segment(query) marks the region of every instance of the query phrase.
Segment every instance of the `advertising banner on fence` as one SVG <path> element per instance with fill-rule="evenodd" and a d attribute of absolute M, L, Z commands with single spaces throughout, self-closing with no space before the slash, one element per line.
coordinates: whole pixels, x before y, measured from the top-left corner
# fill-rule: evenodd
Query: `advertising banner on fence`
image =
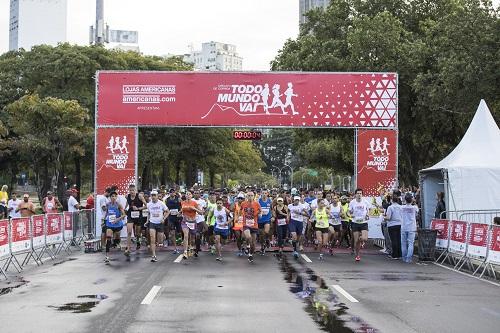
<path fill-rule="evenodd" d="M 393 130 L 358 130 L 357 145 L 357 187 L 362 188 L 364 196 L 379 196 L 380 189 L 391 190 L 397 186 L 397 165 L 398 161 L 397 154 L 397 131 Z"/>
<path fill-rule="evenodd" d="M 490 231 L 491 235 L 490 236 L 490 247 L 488 253 L 488 260 L 489 262 L 500 263 L 500 226 L 496 226 L 494 225 Z"/>
<path fill-rule="evenodd" d="M 67 241 L 72 239 L 73 237 L 73 213 L 69 212 L 64 212 L 64 240 Z"/>
<path fill-rule="evenodd" d="M 45 216 L 43 215 L 36 215 L 32 216 L 32 222 L 33 244 L 33 248 L 36 249 L 43 247 L 45 244 Z"/>
<path fill-rule="evenodd" d="M 62 242 L 62 215 L 57 213 L 53 214 L 46 214 L 47 231 L 46 234 L 46 244 L 48 245 L 60 243 Z"/>
<path fill-rule="evenodd" d="M 449 220 L 437 219 L 433 219 L 431 222 L 431 228 L 432 230 L 436 230 L 439 232 L 437 233 L 436 246 L 437 248 L 446 249 L 448 248 Z"/>
<path fill-rule="evenodd" d="M 5 219 L 7 220 L 0 220 L 0 258 L 6 257 L 10 255 L 9 244 L 9 220 Z"/>
<path fill-rule="evenodd" d="M 393 128 L 397 127 L 398 98 L 397 93 L 397 73 L 297 73 L 277 72 L 245 73 L 231 72 L 113 72 L 103 71 L 98 73 L 98 98 L 97 125 L 138 126 L 174 126 L 287 127 L 378 127 Z"/>
<path fill-rule="evenodd" d="M 128 185 L 136 183 L 136 161 L 137 153 L 136 149 L 137 131 L 135 128 L 97 128 L 96 149 L 96 189 L 97 193 L 104 193 L 106 188 L 114 185 L 118 186 L 118 193 L 124 195 L 128 193 Z"/>
<path fill-rule="evenodd" d="M 476 223 L 471 223 L 470 226 L 469 237 L 468 254 L 475 256 L 485 257 L 487 250 L 487 242 L 489 225 Z"/>
<path fill-rule="evenodd" d="M 450 245 L 449 247 L 451 252 L 460 253 L 464 253 L 466 248 L 467 232 L 467 223 L 462 221 L 452 221 L 451 224 Z"/>
<path fill-rule="evenodd" d="M 24 218 L 15 218 L 11 219 L 11 249 L 12 253 L 15 253 L 23 251 L 29 250 L 31 246 L 30 229 L 30 217 Z"/>

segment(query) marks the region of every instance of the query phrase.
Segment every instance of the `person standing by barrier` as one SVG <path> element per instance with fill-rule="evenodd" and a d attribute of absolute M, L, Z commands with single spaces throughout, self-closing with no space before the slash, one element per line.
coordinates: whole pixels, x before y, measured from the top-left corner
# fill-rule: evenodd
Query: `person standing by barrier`
<path fill-rule="evenodd" d="M 387 221 L 388 230 L 391 241 L 392 247 L 392 253 L 391 258 L 396 260 L 401 258 L 402 253 L 401 248 L 401 225 L 403 220 L 402 215 L 400 193 L 399 191 L 394 191 L 392 199 L 392 204 L 388 208 L 386 212 L 385 220 Z"/>
<path fill-rule="evenodd" d="M 402 260 L 407 263 L 411 263 L 413 255 L 414 247 L 414 243 L 417 226 L 416 221 L 418 213 L 418 207 L 414 204 L 412 204 L 413 200 L 413 196 L 410 194 L 405 194 L 405 205 L 401 208 L 402 214 L 401 239 L 402 249 Z"/>
<path fill-rule="evenodd" d="M 78 193 L 76 189 L 73 189 L 69 191 L 68 206 L 68 211 L 72 213 L 78 212 L 80 208 L 80 205 L 76 198 Z"/>
<path fill-rule="evenodd" d="M 109 254 L 111 246 L 112 239 L 115 232 L 120 232 L 122 229 L 124 224 L 124 220 L 126 216 L 125 212 L 122 206 L 118 203 L 117 199 L 118 195 L 114 190 L 110 194 L 110 201 L 106 204 L 105 221 L 106 227 L 106 231 L 105 262 L 107 265 L 110 261 Z"/>
<path fill-rule="evenodd" d="M 17 210 L 21 215 L 21 217 L 30 217 L 36 213 L 35 208 L 33 202 L 29 199 L 29 195 L 30 194 L 26 193 L 23 196 L 23 201 L 18 205 Z"/>
<path fill-rule="evenodd" d="M 435 210 L 434 218 L 439 219 L 446 219 L 446 207 L 445 202 L 444 200 L 445 196 L 444 192 L 437 192 L 436 195 L 437 204 Z"/>
<path fill-rule="evenodd" d="M 7 204 L 5 200 L 6 199 L 1 199 L 0 202 L 0 220 L 9 218 L 8 217 L 8 213 Z"/>
<path fill-rule="evenodd" d="M 0 202 L 5 200 L 6 204 L 9 200 L 8 191 L 8 187 L 7 185 L 3 185 L 0 191 Z"/>
<path fill-rule="evenodd" d="M 56 197 L 54 197 L 52 192 L 51 191 L 47 191 L 47 195 L 42 201 L 42 209 L 45 214 L 52 213 L 58 213 L 60 208 L 61 209 L 62 209 L 62 205 Z"/>
<path fill-rule="evenodd" d="M 387 222 L 384 218 L 381 224 L 382 233 L 384 237 L 384 247 L 381 251 L 388 255 L 392 255 L 392 247 L 391 240 L 388 229 Z M 382 201 L 382 207 L 385 213 L 392 202 L 392 197 L 390 194 L 386 194 L 388 195 L 385 195 Z"/>
<path fill-rule="evenodd" d="M 11 195 L 12 196 L 8 203 L 7 207 L 9 215 L 9 218 L 16 218 L 21 217 L 21 213 L 17 209 L 19 204 L 21 204 L 21 199 L 20 201 L 17 197 L 17 193 L 13 191 Z"/>

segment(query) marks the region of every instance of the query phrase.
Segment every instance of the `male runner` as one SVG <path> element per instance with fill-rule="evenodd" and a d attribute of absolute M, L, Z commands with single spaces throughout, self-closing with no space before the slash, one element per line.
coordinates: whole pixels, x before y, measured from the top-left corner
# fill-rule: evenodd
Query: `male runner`
<path fill-rule="evenodd" d="M 300 196 L 295 196 L 292 204 L 288 205 L 289 214 L 288 218 L 290 222 L 289 223 L 289 230 L 292 236 L 292 243 L 294 251 L 293 256 L 298 259 L 299 255 L 297 250 L 297 246 L 298 238 L 303 232 L 303 224 L 305 217 L 308 217 L 309 215 L 304 205 L 300 204 Z"/>
<path fill-rule="evenodd" d="M 205 234 L 205 240 L 208 241 L 209 246 L 212 254 L 215 254 L 216 250 L 214 242 L 215 217 L 212 215 L 211 219 L 208 216 L 210 212 L 214 210 L 217 206 L 216 201 L 217 197 L 216 197 L 215 193 L 211 192 L 209 195 L 207 205 L 206 215 L 207 215 L 206 223 L 208 227 L 207 231 Z"/>
<path fill-rule="evenodd" d="M 183 259 L 188 259 L 188 247 L 193 241 L 193 237 L 196 237 L 197 231 L 197 214 L 202 214 L 203 210 L 199 208 L 198 204 L 193 198 L 192 193 L 188 191 L 185 195 L 187 200 L 182 201 L 181 205 L 181 209 L 183 217 L 181 225 L 184 237 L 184 248 Z"/>
<path fill-rule="evenodd" d="M 195 190 L 193 200 L 197 203 L 198 207 L 201 211 L 196 213 L 196 226 L 195 245 L 195 249 L 194 256 L 198 258 L 198 253 L 201 252 L 201 248 L 202 236 L 208 229 L 208 227 L 205 221 L 205 213 L 207 205 L 207 202 L 199 196 L 201 195 L 199 190 Z M 208 192 L 207 195 L 208 197 Z"/>
<path fill-rule="evenodd" d="M 335 245 L 340 246 L 341 222 L 341 214 L 342 208 L 337 194 L 334 194 L 332 198 L 332 202 L 330 206 L 329 225 L 330 224 L 329 230 L 329 234 L 330 254 L 333 255 L 333 249 Z"/>
<path fill-rule="evenodd" d="M 367 241 L 368 237 L 368 225 L 367 221 L 369 218 L 368 214 L 370 205 L 362 198 L 363 190 L 359 188 L 355 192 L 355 199 L 352 200 L 349 205 L 349 211 L 353 218 L 352 224 L 351 226 L 353 234 L 353 244 L 355 251 L 356 256 L 355 259 L 356 261 L 360 261 L 360 253 L 361 243 Z"/>
<path fill-rule="evenodd" d="M 181 224 L 181 218 L 180 214 L 181 208 L 181 202 L 174 189 L 169 189 L 169 196 L 166 200 L 166 205 L 169 210 L 168 222 L 168 226 L 167 230 L 170 245 L 173 244 L 174 248 L 173 254 L 178 254 L 181 252 L 177 248 L 176 238 L 176 234 L 182 233 Z"/>
<path fill-rule="evenodd" d="M 119 204 L 117 200 L 118 196 L 117 192 L 113 191 L 110 194 L 110 201 L 106 203 L 105 208 L 106 206 L 105 216 L 106 234 L 106 238 L 105 263 L 108 264 L 110 260 L 109 255 L 111 245 L 111 241 L 114 233 L 121 232 L 124 224 L 124 220 L 126 216 L 123 207 Z"/>
<path fill-rule="evenodd" d="M 141 228 L 141 210 L 143 210 L 146 202 L 140 199 L 136 189 L 135 185 L 131 184 L 129 187 L 129 193 L 126 198 L 127 202 L 127 205 L 126 209 L 127 213 L 127 247 L 124 253 L 126 256 L 130 256 L 131 243 L 132 231 L 136 239 L 137 247 L 138 249 L 140 246 Z"/>
<path fill-rule="evenodd" d="M 256 236 L 258 232 L 258 218 L 262 216 L 262 211 L 259 203 L 255 201 L 255 196 L 253 192 L 248 192 L 246 201 L 241 204 L 241 209 L 243 217 L 243 235 L 247 242 L 247 248 L 249 253 L 248 260 L 251 264 L 253 261 L 253 255 L 255 251 Z"/>
<path fill-rule="evenodd" d="M 234 224 L 233 229 L 235 236 L 237 244 L 238 250 L 238 256 L 242 257 L 243 253 L 243 249 L 242 247 L 243 241 L 242 237 L 243 227 L 243 213 L 241 207 L 241 206 L 244 201 L 245 197 L 243 193 L 239 193 L 237 196 L 237 200 L 234 204 Z"/>
<path fill-rule="evenodd" d="M 223 201 L 221 197 L 216 200 L 216 208 L 209 211 L 208 218 L 210 220 L 213 218 L 215 222 L 214 229 L 215 239 L 215 243 L 217 254 L 216 261 L 222 261 L 221 244 L 221 240 L 226 241 L 229 235 L 229 231 L 230 225 L 228 217 L 230 212 L 227 208 L 223 206 Z"/>
<path fill-rule="evenodd" d="M 272 214 L 272 201 L 269 197 L 269 190 L 263 190 L 261 196 L 258 201 L 259 204 L 262 210 L 262 216 L 258 220 L 261 248 L 261 255 L 265 255 L 265 249 L 270 247 L 270 242 L 269 238 Z"/>
<path fill-rule="evenodd" d="M 150 247 L 152 255 L 151 262 L 157 262 L 156 249 L 156 239 L 158 235 L 159 239 L 164 232 L 164 223 L 169 213 L 167 206 L 161 201 L 159 199 L 157 190 L 151 192 L 152 201 L 146 205 L 149 213 L 148 218 L 148 223 L 150 239 Z"/>

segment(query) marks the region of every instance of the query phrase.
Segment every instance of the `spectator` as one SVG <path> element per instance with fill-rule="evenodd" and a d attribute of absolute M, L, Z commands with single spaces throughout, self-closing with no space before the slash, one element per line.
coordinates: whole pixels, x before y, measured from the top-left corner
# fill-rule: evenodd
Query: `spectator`
<path fill-rule="evenodd" d="M 23 194 L 23 200 L 18 206 L 16 211 L 20 213 L 22 218 L 23 217 L 30 217 L 36 213 L 35 208 L 33 202 L 28 198 L 30 198 L 28 193 Z"/>
<path fill-rule="evenodd" d="M 500 217 L 494 217 L 493 222 L 495 225 L 500 225 Z"/>
<path fill-rule="evenodd" d="M 72 212 L 76 212 L 80 209 L 80 205 L 76 198 L 77 194 L 77 191 L 73 189 L 69 191 L 68 206 L 68 211 L 74 213 Z"/>
<path fill-rule="evenodd" d="M 18 206 L 21 202 L 22 201 L 17 198 L 17 194 L 16 192 L 12 192 L 12 198 L 8 201 L 8 205 L 7 205 L 9 216 L 10 218 L 14 218 L 21 217 L 21 215 L 19 211 L 17 210 Z"/>
<path fill-rule="evenodd" d="M 8 187 L 7 185 L 3 185 L 0 192 L 0 201 L 3 201 L 8 202 L 9 198 L 8 193 Z"/>
<path fill-rule="evenodd" d="M 92 193 L 90 193 L 87 198 L 86 203 L 85 209 L 93 209 L 95 204 L 94 197 Z"/>
<path fill-rule="evenodd" d="M 402 216 L 402 212 L 400 202 L 400 191 L 394 191 L 392 200 L 392 204 L 388 207 L 385 218 L 387 221 L 388 230 L 391 241 L 392 249 L 392 259 L 400 259 L 402 255 L 401 244 L 401 232 Z"/>
<path fill-rule="evenodd" d="M 434 216 L 437 219 L 446 219 L 446 215 L 445 210 L 446 212 L 446 206 L 444 200 L 444 192 L 437 192 L 436 196 L 437 202 L 437 203 Z"/>
<path fill-rule="evenodd" d="M 63 207 L 62 206 L 58 199 L 54 197 L 52 192 L 51 191 L 47 191 L 47 195 L 42 201 L 42 209 L 44 213 L 58 213 L 59 209 Z"/>
<path fill-rule="evenodd" d="M 411 263 L 413 255 L 414 245 L 415 236 L 417 228 L 416 220 L 418 212 L 418 207 L 413 204 L 413 196 L 408 193 L 405 196 L 405 204 L 402 208 L 402 220 L 401 233 L 402 253 L 402 257 L 403 261 L 407 263 Z"/>
<path fill-rule="evenodd" d="M 1 199 L 0 202 L 0 220 L 3 219 L 7 219 L 8 217 L 7 203 L 6 203 L 5 199 Z"/>

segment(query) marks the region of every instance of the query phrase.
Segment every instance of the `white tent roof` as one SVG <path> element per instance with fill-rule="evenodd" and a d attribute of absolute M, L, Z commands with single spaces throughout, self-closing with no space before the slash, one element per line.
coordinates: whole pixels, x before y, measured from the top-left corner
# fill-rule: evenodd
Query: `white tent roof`
<path fill-rule="evenodd" d="M 484 100 L 481 101 L 475 115 L 467 131 L 461 141 L 451 153 L 441 161 L 433 166 L 422 171 L 430 170 L 455 168 L 459 167 L 468 168 L 487 168 L 500 169 L 500 130 L 491 114 Z"/>

